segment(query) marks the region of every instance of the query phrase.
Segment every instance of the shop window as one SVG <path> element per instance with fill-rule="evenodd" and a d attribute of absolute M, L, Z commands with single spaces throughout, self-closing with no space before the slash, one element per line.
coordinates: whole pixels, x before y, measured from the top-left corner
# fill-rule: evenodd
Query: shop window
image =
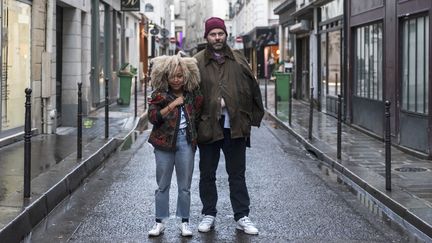
<path fill-rule="evenodd" d="M 108 11 L 105 11 L 107 7 L 104 3 L 100 2 L 99 5 L 99 38 L 98 42 L 99 46 L 98 45 L 99 51 L 99 71 L 98 69 L 99 74 L 98 78 L 99 82 L 99 102 L 103 102 L 105 98 L 105 79 L 107 72 L 105 68 L 106 55 L 105 54 L 106 50 L 105 31 L 105 22 L 106 18 L 105 13 L 108 13 Z"/>
<path fill-rule="evenodd" d="M 320 46 L 321 52 L 321 81 L 324 89 L 322 90 L 324 91 L 323 95 L 329 95 L 336 96 L 341 93 L 341 31 L 326 32 L 321 34 Z"/>
<path fill-rule="evenodd" d="M 30 29 L 31 27 L 31 6 L 27 4 L 11 0 L 4 0 L 2 15 L 4 17 L 2 23 L 2 33 L 3 37 L 1 41 L 2 58 L 1 63 L 2 67 L 1 90 L 0 94 L 1 100 L 0 102 L 1 106 L 0 111 L 1 115 L 0 130 L 2 131 L 20 127 L 24 125 L 24 116 L 25 88 L 31 87 L 30 83 L 31 57 L 30 45 L 31 41 Z"/>
<path fill-rule="evenodd" d="M 420 17 L 410 18 L 402 21 L 402 32 L 401 36 L 402 40 L 402 56 L 401 61 L 402 67 L 401 71 L 402 89 L 401 88 L 402 96 L 402 110 L 422 114 L 428 114 L 428 98 L 429 54 L 429 16 L 422 16 Z"/>
<path fill-rule="evenodd" d="M 356 96 L 375 100 L 382 100 L 383 96 L 382 66 L 383 50 L 382 42 L 383 43 L 382 23 L 376 23 L 365 26 L 359 27 L 355 29 L 355 43 L 354 76 L 354 93 Z"/>

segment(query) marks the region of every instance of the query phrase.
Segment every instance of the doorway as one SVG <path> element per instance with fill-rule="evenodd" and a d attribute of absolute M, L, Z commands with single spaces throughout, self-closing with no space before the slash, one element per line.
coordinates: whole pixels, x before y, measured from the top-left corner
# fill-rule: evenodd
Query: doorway
<path fill-rule="evenodd" d="M 296 73 L 299 75 L 296 75 L 295 98 L 299 99 L 306 100 L 306 101 L 310 99 L 310 93 L 309 88 L 310 90 L 309 73 L 309 57 L 310 53 L 309 48 L 309 36 L 303 38 L 297 39 L 297 62 L 298 64 L 296 68 Z"/>

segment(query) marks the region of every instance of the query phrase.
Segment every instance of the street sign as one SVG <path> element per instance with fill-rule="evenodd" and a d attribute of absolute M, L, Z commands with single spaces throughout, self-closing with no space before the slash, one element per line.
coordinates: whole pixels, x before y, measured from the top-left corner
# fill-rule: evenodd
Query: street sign
<path fill-rule="evenodd" d="M 169 30 L 165 28 L 163 28 L 162 30 L 161 28 L 161 33 L 162 37 L 168 37 L 169 33 Z"/>
<path fill-rule="evenodd" d="M 236 40 L 234 40 L 238 43 L 242 43 L 243 42 L 243 38 L 240 36 L 236 37 Z"/>
<path fill-rule="evenodd" d="M 140 0 L 122 0 L 121 3 L 121 11 L 140 11 Z"/>
<path fill-rule="evenodd" d="M 170 43 L 176 43 L 176 38 L 175 37 L 171 37 L 170 39 Z"/>
<path fill-rule="evenodd" d="M 152 28 L 150 31 L 150 32 L 152 35 L 156 35 L 159 34 L 159 29 L 155 27 L 156 28 Z"/>

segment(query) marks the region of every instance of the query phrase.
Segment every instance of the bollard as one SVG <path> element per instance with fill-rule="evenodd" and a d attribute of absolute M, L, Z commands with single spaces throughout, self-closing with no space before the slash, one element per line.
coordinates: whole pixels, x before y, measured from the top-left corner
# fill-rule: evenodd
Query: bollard
<path fill-rule="evenodd" d="M 289 121 L 289 125 L 291 126 L 292 110 L 292 83 L 293 85 L 292 81 L 290 81 L 289 96 L 289 112 L 288 114 L 289 118 L 288 116 Z"/>
<path fill-rule="evenodd" d="M 278 101 L 277 96 L 277 83 L 275 80 L 274 85 L 274 102 L 275 114 L 277 117 L 277 99 Z"/>
<path fill-rule="evenodd" d="M 387 100 L 385 102 L 385 165 L 386 183 L 385 181 L 386 186 L 386 190 L 390 191 L 391 189 L 391 150 L 390 121 L 390 106 L 391 102 Z"/>
<path fill-rule="evenodd" d="M 105 138 L 108 138 L 109 136 L 109 94 L 108 83 L 109 79 L 107 78 L 105 78 Z"/>
<path fill-rule="evenodd" d="M 149 77 L 145 77 L 144 82 L 144 110 L 148 109 L 147 108 L 147 84 Z"/>
<path fill-rule="evenodd" d="M 313 121 L 313 92 L 314 88 L 313 87 L 309 90 L 311 90 L 310 100 L 310 104 L 309 119 L 309 126 L 308 137 L 311 141 L 312 137 Z"/>
<path fill-rule="evenodd" d="M 24 143 L 24 198 L 30 198 L 31 186 L 31 136 L 32 138 L 31 129 L 31 97 L 32 89 L 26 87 L 25 92 L 26 96 L 25 107 L 25 120 Z"/>
<path fill-rule="evenodd" d="M 144 103 L 145 107 L 144 105 L 145 111 L 147 108 L 147 86 L 150 81 L 151 81 L 151 78 L 152 64 L 153 66 L 152 62 L 150 62 L 148 72 L 147 78 L 145 83 L 144 98 Z"/>
<path fill-rule="evenodd" d="M 137 89 L 138 88 L 137 81 L 137 76 L 135 76 L 135 86 L 134 84 L 135 89 L 134 93 L 135 99 L 135 109 L 134 116 L 137 117 L 137 92 L 138 94 Z"/>
<path fill-rule="evenodd" d="M 341 124 L 342 106 L 342 96 L 340 93 L 338 96 L 338 105 L 337 122 L 337 159 L 341 159 Z"/>
<path fill-rule="evenodd" d="M 78 98 L 77 117 L 77 157 L 78 159 L 82 158 L 82 124 L 83 126 L 82 117 L 82 82 L 78 82 Z"/>
<path fill-rule="evenodd" d="M 265 90 L 264 94 L 265 92 L 265 98 L 264 96 L 265 100 L 265 108 L 267 109 L 268 108 L 267 103 L 267 86 L 268 80 L 269 79 L 265 78 L 265 87 L 263 88 L 265 88 L 264 92 Z"/>

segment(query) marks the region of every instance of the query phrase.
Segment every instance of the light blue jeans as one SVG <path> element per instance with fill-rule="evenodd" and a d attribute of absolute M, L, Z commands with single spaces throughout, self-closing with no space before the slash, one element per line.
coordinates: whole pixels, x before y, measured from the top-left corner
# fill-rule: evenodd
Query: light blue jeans
<path fill-rule="evenodd" d="M 190 192 L 192 175 L 194 168 L 194 152 L 190 143 L 188 143 L 186 136 L 186 130 L 183 129 L 178 132 L 176 145 L 177 149 L 175 152 L 164 151 L 156 149 L 154 150 L 156 163 L 156 177 L 158 188 L 155 192 L 156 219 L 163 219 L 169 217 L 169 191 L 174 167 L 175 167 L 178 187 L 177 206 L 176 216 L 182 218 L 189 218 L 190 214 Z"/>

